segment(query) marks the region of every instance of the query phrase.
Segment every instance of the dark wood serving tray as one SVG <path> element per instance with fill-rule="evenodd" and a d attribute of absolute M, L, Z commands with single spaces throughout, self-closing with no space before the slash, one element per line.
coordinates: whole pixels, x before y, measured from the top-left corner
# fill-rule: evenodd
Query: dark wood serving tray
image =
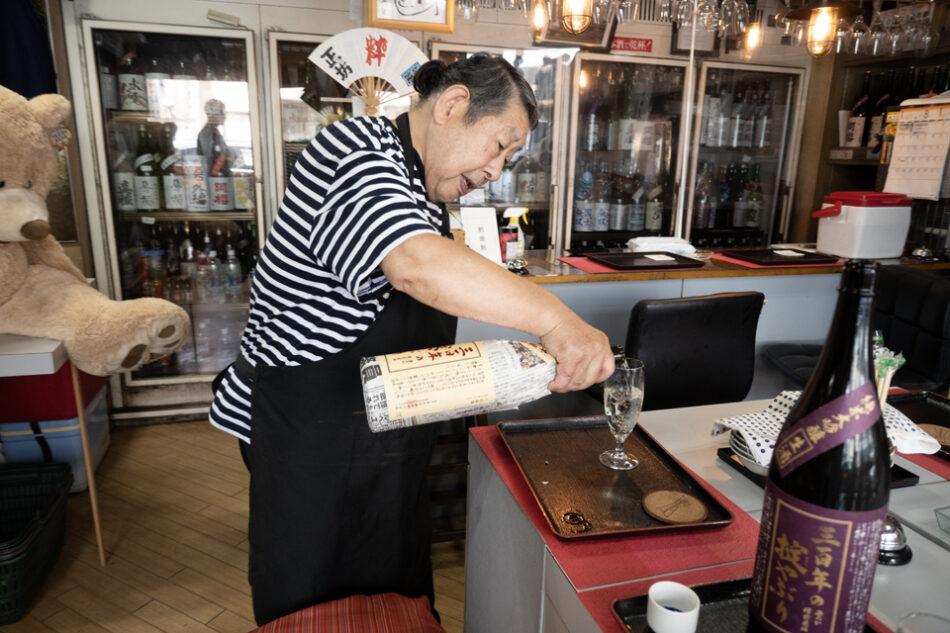
<path fill-rule="evenodd" d="M 731 448 L 727 447 L 722 447 L 717 450 L 717 456 L 729 466 L 764 489 L 766 477 L 750 470 L 742 463 Z M 897 464 L 891 466 L 891 489 L 910 487 L 919 483 L 919 476 Z"/>
<path fill-rule="evenodd" d="M 554 534 L 566 540 L 599 536 L 725 526 L 733 521 L 733 515 L 708 492 L 647 433 L 638 426 L 625 442 L 626 451 L 640 460 L 639 466 L 632 471 L 616 471 L 603 466 L 598 459 L 600 453 L 615 445 L 604 416 L 506 422 L 498 424 L 503 439 L 518 465 Z M 656 490 L 675 490 L 692 495 L 706 506 L 708 516 L 701 522 L 675 525 L 661 522 L 648 515 L 642 507 L 642 497 Z"/>
<path fill-rule="evenodd" d="M 696 633 L 733 633 L 745 631 L 749 621 L 748 606 L 751 578 L 742 579 L 691 587 L 697 594 L 701 603 L 699 619 Z M 651 631 L 646 622 L 646 613 L 647 597 L 643 596 L 615 600 L 610 607 L 614 616 L 624 630 L 633 633 L 647 633 Z M 868 633 L 873 633 L 874 629 L 867 625 L 864 630 Z"/>
<path fill-rule="evenodd" d="M 950 400 L 932 392 L 922 391 L 903 394 L 897 394 L 888 397 L 887 401 L 917 424 L 930 424 L 950 428 Z M 942 443 L 942 448 L 935 454 L 946 460 L 950 460 L 950 445 Z"/>

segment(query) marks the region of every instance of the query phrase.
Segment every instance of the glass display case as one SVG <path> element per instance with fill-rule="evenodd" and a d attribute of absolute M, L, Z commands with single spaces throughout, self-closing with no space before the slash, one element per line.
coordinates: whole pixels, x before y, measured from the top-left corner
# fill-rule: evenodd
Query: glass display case
<path fill-rule="evenodd" d="M 697 247 L 725 247 L 765 245 L 785 239 L 790 205 L 789 197 L 797 163 L 798 143 L 792 140 L 800 138 L 802 89 L 804 69 L 783 68 L 707 62 L 702 65 L 697 102 L 697 117 L 692 142 L 689 190 L 684 235 Z"/>
<path fill-rule="evenodd" d="M 567 210 L 563 219 L 565 226 L 565 247 L 575 254 L 624 247 L 630 238 L 648 235 L 673 235 L 676 228 L 676 187 L 680 161 L 687 62 L 588 53 L 580 53 L 574 63 L 569 139 Z"/>
<path fill-rule="evenodd" d="M 99 177 L 113 293 L 117 298 L 158 297 L 180 304 L 191 316 L 192 334 L 177 353 L 146 365 L 124 377 L 123 384 L 139 386 L 173 382 L 207 381 L 235 359 L 247 314 L 250 278 L 253 274 L 261 241 L 259 128 L 251 33 L 239 30 L 205 29 L 83 20 L 87 69 L 98 85 L 91 86 Z"/>
<path fill-rule="evenodd" d="M 473 195 L 469 194 L 463 204 L 493 206 L 498 213 L 500 226 L 503 209 L 512 206 L 527 207 L 527 220 L 523 225 L 526 249 L 558 248 L 562 239 L 560 218 L 565 166 L 561 149 L 567 103 L 565 98 L 568 94 L 569 62 L 578 49 L 572 48 L 548 48 L 528 49 L 476 47 L 440 42 L 432 42 L 431 57 L 449 64 L 478 52 L 486 52 L 504 57 L 522 73 L 534 90 L 539 106 L 539 121 L 535 129 L 531 131 L 525 145 L 505 166 L 498 180 L 487 184 Z"/>

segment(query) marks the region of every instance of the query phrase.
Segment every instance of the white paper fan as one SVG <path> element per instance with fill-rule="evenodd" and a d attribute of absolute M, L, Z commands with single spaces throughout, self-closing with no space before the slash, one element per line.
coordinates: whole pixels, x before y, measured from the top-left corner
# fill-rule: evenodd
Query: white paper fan
<path fill-rule="evenodd" d="M 413 92 L 412 78 L 418 68 L 429 60 L 415 44 L 402 36 L 384 29 L 370 28 L 355 28 L 335 35 L 318 46 L 309 57 L 311 61 L 366 103 L 368 114 L 376 115 L 379 104 Z"/>

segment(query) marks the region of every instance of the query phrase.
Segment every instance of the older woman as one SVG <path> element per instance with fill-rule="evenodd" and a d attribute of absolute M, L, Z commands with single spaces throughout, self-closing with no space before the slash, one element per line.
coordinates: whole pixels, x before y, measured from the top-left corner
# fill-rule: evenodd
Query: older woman
<path fill-rule="evenodd" d="M 559 361 L 551 391 L 580 390 L 610 374 L 614 361 L 604 334 L 588 325 L 549 292 L 512 274 L 450 239 L 444 203 L 499 177 L 504 164 L 524 143 L 539 114 L 533 92 L 521 75 L 503 59 L 480 54 L 450 66 L 428 61 L 414 77 L 419 103 L 393 123 L 386 118 L 356 117 L 321 130 L 298 161 L 256 270 L 249 318 L 238 361 L 219 377 L 210 421 L 240 438 L 242 452 L 250 470 L 250 576 L 256 621 L 261 624 L 308 605 L 353 594 L 395 591 L 409 596 L 432 595 L 427 469 L 435 438 L 432 425 L 371 435 L 366 424 L 358 366 L 361 357 L 453 343 L 457 316 L 513 327 L 536 337 Z"/>

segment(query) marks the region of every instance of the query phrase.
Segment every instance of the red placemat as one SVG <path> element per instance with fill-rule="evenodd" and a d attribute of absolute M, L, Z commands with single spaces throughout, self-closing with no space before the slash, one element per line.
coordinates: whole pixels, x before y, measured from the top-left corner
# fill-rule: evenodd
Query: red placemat
<path fill-rule="evenodd" d="M 757 269 L 788 268 L 813 267 L 819 267 L 840 266 L 844 264 L 841 260 L 833 264 L 827 264 L 823 263 L 815 264 L 791 264 L 769 265 L 762 265 L 730 257 L 717 253 L 710 256 L 710 259 L 721 261 L 738 265 L 744 267 Z"/>
<path fill-rule="evenodd" d="M 700 528 L 669 533 L 632 535 L 565 541 L 555 536 L 548 526 L 528 485 L 495 426 L 473 428 L 471 432 L 545 542 L 574 587 L 578 590 L 749 559 L 754 558 L 759 527 L 758 522 L 691 471 L 691 475 L 734 515 L 734 522 L 722 528 Z"/>
<path fill-rule="evenodd" d="M 900 456 L 905 458 L 914 463 L 946 479 L 950 480 L 950 462 L 940 456 L 924 454 L 906 454 L 900 453 Z"/>
<path fill-rule="evenodd" d="M 559 257 L 559 261 L 566 263 L 587 273 L 630 273 L 653 272 L 661 271 L 665 272 L 678 269 L 664 268 L 638 268 L 634 270 L 624 270 L 618 269 L 593 261 L 586 257 L 580 256 L 572 257 Z M 692 268 L 695 270 L 700 268 Z"/>

